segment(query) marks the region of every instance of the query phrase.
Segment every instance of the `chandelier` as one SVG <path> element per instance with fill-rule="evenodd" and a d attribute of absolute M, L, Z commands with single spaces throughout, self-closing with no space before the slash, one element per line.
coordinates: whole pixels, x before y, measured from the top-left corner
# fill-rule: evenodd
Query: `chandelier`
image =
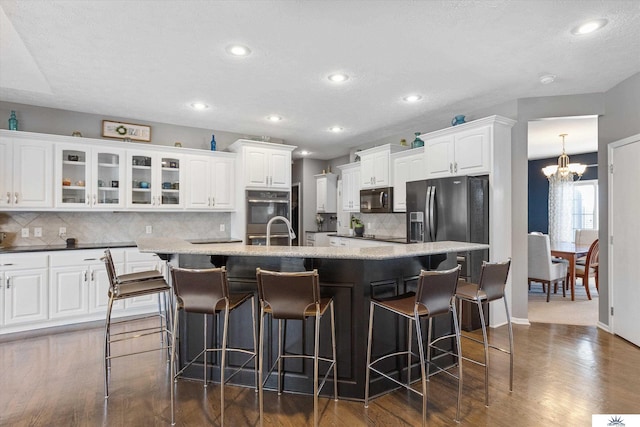
<path fill-rule="evenodd" d="M 579 163 L 569 163 L 569 157 L 565 151 L 565 138 L 568 134 L 562 134 L 558 135 L 562 138 L 562 153 L 558 159 L 558 165 L 550 165 L 542 169 L 542 171 L 548 179 L 552 179 L 573 180 L 575 175 L 577 175 L 579 180 L 586 169 L 586 166 Z"/>

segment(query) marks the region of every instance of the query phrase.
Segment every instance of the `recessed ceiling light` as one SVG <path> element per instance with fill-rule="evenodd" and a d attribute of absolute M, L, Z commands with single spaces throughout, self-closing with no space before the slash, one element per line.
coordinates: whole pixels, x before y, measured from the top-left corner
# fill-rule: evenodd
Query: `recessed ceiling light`
<path fill-rule="evenodd" d="M 277 122 L 282 120 L 282 117 L 277 115 L 269 115 L 268 117 L 267 115 L 267 120 L 274 122 Z"/>
<path fill-rule="evenodd" d="M 556 78 L 556 75 L 550 74 L 545 74 L 547 75 L 542 75 L 539 80 L 540 80 L 541 83 L 546 85 L 554 82 Z"/>
<path fill-rule="evenodd" d="M 198 102 L 191 104 L 191 107 L 196 110 L 203 110 L 208 108 L 209 106 L 206 104 Z"/>
<path fill-rule="evenodd" d="M 404 97 L 403 100 L 407 102 L 416 102 L 422 99 L 422 96 L 416 94 L 412 94 Z"/>
<path fill-rule="evenodd" d="M 301 152 L 300 150 L 300 155 L 305 156 L 309 155 L 310 154 L 312 153 L 306 150 L 302 150 Z"/>
<path fill-rule="evenodd" d="M 342 132 L 344 129 L 342 127 L 338 126 L 334 126 L 328 129 L 330 130 L 330 131 L 335 133 Z"/>
<path fill-rule="evenodd" d="M 231 55 L 240 57 L 247 56 L 251 53 L 251 51 L 248 47 L 241 45 L 228 45 L 226 49 L 227 53 Z"/>
<path fill-rule="evenodd" d="M 349 79 L 349 76 L 345 74 L 341 73 L 335 73 L 328 76 L 328 79 L 333 82 L 338 83 L 344 82 Z"/>
<path fill-rule="evenodd" d="M 596 20 L 593 20 L 582 24 L 572 29 L 571 33 L 575 35 L 583 35 L 591 33 L 600 29 L 605 26 L 609 22 L 605 19 L 600 19 Z"/>

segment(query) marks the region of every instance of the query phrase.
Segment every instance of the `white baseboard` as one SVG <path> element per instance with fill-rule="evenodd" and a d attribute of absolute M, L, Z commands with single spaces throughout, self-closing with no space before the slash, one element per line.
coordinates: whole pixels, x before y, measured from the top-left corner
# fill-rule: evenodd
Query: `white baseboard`
<path fill-rule="evenodd" d="M 523 325 L 528 326 L 530 326 L 530 322 L 529 322 L 528 318 L 520 318 L 512 317 L 511 320 L 513 324 Z"/>
<path fill-rule="evenodd" d="M 610 326 L 603 323 L 599 321 L 597 323 L 597 327 L 609 333 L 613 333 L 610 328 Z"/>

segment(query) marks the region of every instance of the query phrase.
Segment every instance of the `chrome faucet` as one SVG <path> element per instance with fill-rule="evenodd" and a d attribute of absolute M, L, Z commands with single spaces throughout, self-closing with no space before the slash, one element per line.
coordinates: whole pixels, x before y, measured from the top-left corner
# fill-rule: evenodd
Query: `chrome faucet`
<path fill-rule="evenodd" d="M 266 246 L 270 246 L 271 228 L 272 223 L 278 220 L 284 222 L 288 229 L 289 241 L 289 246 L 291 246 L 293 241 L 296 237 L 295 233 L 292 228 L 290 221 L 286 217 L 282 216 L 275 216 L 268 221 L 267 226 Z"/>
<path fill-rule="evenodd" d="M 2 232 L 0 232 L 0 245 L 6 237 L 6 233 Z"/>

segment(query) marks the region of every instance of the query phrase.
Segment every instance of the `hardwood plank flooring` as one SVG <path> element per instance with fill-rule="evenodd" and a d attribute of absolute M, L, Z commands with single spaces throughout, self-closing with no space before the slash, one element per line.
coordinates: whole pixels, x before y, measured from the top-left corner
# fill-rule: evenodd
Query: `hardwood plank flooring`
<path fill-rule="evenodd" d="M 593 413 L 640 413 L 640 349 L 624 340 L 593 327 L 533 323 L 529 326 L 514 325 L 516 351 L 514 393 L 508 392 L 508 356 L 497 352 L 491 352 L 490 407 L 484 407 L 482 368 L 466 362 L 463 366 L 464 380 L 461 425 L 522 426 L 559 425 L 590 426 Z M 148 353 L 114 360 L 112 366 L 111 395 L 107 402 L 103 397 L 102 356 L 102 328 L 95 328 L 22 339 L 0 343 L 0 426 L 163 426 L 170 423 L 168 365 L 162 352 Z M 373 400 L 367 410 L 361 402 L 320 399 L 321 426 L 418 426 L 421 421 L 421 402 L 417 396 L 399 390 Z M 220 425 L 219 385 L 211 384 L 205 390 L 200 382 L 180 380 L 177 387 L 177 426 Z M 293 426 L 312 425 L 312 397 L 266 391 L 265 396 L 265 426 Z M 431 378 L 429 389 L 428 424 L 432 426 L 448 426 L 454 424 L 456 391 L 456 381 L 442 375 Z M 254 389 L 226 386 L 225 426 L 258 426 L 258 400 Z M 480 346 L 463 340 L 463 350 L 467 356 L 479 357 Z M 506 327 L 489 331 L 494 341 L 506 346 Z"/>

